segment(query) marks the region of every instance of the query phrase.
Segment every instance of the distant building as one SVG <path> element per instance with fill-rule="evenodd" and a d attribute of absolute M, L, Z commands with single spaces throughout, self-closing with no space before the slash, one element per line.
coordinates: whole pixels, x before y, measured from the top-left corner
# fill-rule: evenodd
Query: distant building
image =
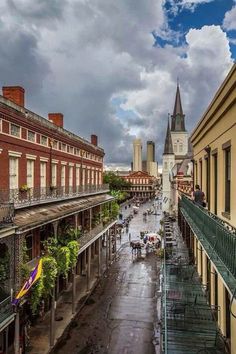
<path fill-rule="evenodd" d="M 150 164 L 155 161 L 155 143 L 152 141 L 147 141 L 147 163 L 146 168 L 147 168 L 146 170 L 149 174 L 151 170 L 151 168 Z"/>
<path fill-rule="evenodd" d="M 141 139 L 135 139 L 133 142 L 133 171 L 142 171 L 142 143 Z"/>
<path fill-rule="evenodd" d="M 146 172 L 140 171 L 136 171 L 138 172 L 131 172 L 129 173 L 125 176 L 120 175 L 122 178 L 131 183 L 131 187 L 125 190 L 127 192 L 133 197 L 135 197 L 142 200 L 146 200 L 154 197 L 155 196 L 156 188 L 155 179 L 152 177 Z"/>
<path fill-rule="evenodd" d="M 148 161 L 144 160 L 142 162 L 142 171 L 147 172 L 148 172 L 147 169 L 147 162 Z"/>

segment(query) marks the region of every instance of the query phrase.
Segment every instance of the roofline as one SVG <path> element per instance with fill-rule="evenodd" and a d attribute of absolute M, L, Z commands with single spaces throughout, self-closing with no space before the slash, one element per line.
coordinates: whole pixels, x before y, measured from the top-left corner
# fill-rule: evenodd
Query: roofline
<path fill-rule="evenodd" d="M 41 124 L 50 129 L 54 128 L 58 129 L 60 133 L 67 135 L 67 138 L 69 135 L 69 138 L 74 139 L 78 141 L 83 144 L 85 144 L 100 152 L 104 153 L 104 149 L 100 147 L 93 145 L 92 143 L 85 139 L 69 131 L 64 128 L 56 126 L 56 125 L 47 119 L 29 110 L 28 109 L 17 104 L 1 95 L 0 96 L 0 104 L 6 105 L 7 106 L 19 112 L 25 116 L 27 114 L 29 118 L 41 123 Z"/>

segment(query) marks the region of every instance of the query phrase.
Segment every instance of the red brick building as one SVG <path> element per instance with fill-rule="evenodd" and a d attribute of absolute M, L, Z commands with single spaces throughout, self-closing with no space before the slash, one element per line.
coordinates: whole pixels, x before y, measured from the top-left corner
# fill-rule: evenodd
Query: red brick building
<path fill-rule="evenodd" d="M 133 197 L 135 197 L 141 200 L 144 200 L 152 198 L 155 196 L 155 190 L 156 192 L 155 186 L 156 186 L 154 182 L 155 180 L 149 173 L 142 171 L 138 171 L 136 172 L 130 172 L 129 174 L 120 176 L 120 177 L 124 179 L 128 182 L 131 183 L 131 187 L 127 190 L 126 191 Z"/>
<path fill-rule="evenodd" d="M 9 262 L 5 278 L 0 285 L 0 351 L 4 351 L 11 344 L 8 340 L 8 329 L 13 323 L 15 316 L 11 309 L 10 292 L 16 293 L 22 284 L 21 273 L 21 266 L 24 262 L 24 251 L 28 258 L 28 264 L 33 267 L 44 252 L 43 242 L 49 237 L 62 237 L 66 225 L 81 232 L 79 242 L 80 246 L 76 268 L 76 277 L 85 272 L 87 277 L 88 291 L 90 286 L 90 270 L 92 258 L 98 259 L 98 275 L 101 275 L 101 260 L 102 246 L 106 247 L 107 265 L 111 259 L 113 249 L 112 238 L 116 221 L 111 215 L 111 204 L 114 198 L 107 194 L 110 186 L 102 184 L 102 178 L 104 150 L 98 146 L 98 140 L 96 135 L 91 135 L 91 141 L 86 140 L 64 129 L 63 124 L 63 115 L 59 113 L 49 113 L 46 119 L 26 109 L 24 105 L 24 89 L 17 86 L 12 87 L 3 87 L 3 94 L 0 98 L 0 259 L 6 256 Z M 56 285 L 56 294 L 58 297 L 65 286 L 64 278 L 59 275 Z M 106 208 L 106 223 L 103 219 L 103 208 Z M 51 327 L 50 343 L 54 341 L 52 328 Z"/>

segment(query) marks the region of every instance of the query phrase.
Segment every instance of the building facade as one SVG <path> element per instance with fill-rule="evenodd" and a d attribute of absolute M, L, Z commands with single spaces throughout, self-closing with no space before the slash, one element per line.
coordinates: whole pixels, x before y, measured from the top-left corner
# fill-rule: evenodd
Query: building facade
<path fill-rule="evenodd" d="M 90 286 L 91 266 L 91 261 L 94 257 L 98 259 L 97 272 L 101 275 L 101 260 L 102 244 L 104 240 L 107 248 L 107 262 L 111 259 L 114 248 L 112 244 L 112 235 L 115 231 L 116 218 L 112 213 L 113 198 L 108 195 L 109 185 L 103 185 L 102 177 L 104 150 L 98 146 L 97 135 L 91 135 L 91 141 L 85 140 L 63 128 L 63 115 L 59 113 L 50 113 L 46 119 L 30 111 L 24 107 L 24 89 L 20 87 L 3 87 L 3 96 L 0 96 L 0 248 L 1 262 L 0 275 L 1 279 L 0 292 L 0 347 L 3 353 L 7 352 L 8 348 L 12 343 L 15 323 L 15 353 L 19 352 L 19 331 L 24 332 L 24 320 L 16 322 L 11 303 L 12 298 L 22 286 L 22 277 L 21 266 L 26 262 L 28 267 L 33 268 L 37 262 L 45 253 L 44 242 L 49 238 L 64 238 L 65 232 L 69 229 L 79 234 L 79 243 L 80 247 L 77 259 L 75 279 L 85 272 L 87 277 L 88 291 Z M 56 283 L 55 292 L 57 298 L 65 287 L 63 276 L 59 274 Z M 53 346 L 54 340 L 55 313 L 54 314 L 50 330 L 50 342 Z M 49 307 L 54 311 L 54 299 Z"/>
<path fill-rule="evenodd" d="M 236 251 L 236 202 L 235 198 L 236 190 L 236 178 L 234 172 L 236 168 L 236 66 L 235 63 L 227 77 L 218 90 L 202 118 L 192 133 L 191 139 L 193 146 L 194 170 L 194 184 L 199 184 L 206 197 L 207 209 L 199 207 L 189 199 L 183 196 L 180 202 L 179 217 L 180 227 L 194 256 L 196 266 L 203 285 L 207 287 L 208 304 L 217 308 L 217 319 L 219 328 L 225 339 L 228 352 L 232 354 L 236 354 L 236 261 L 235 257 Z"/>
<path fill-rule="evenodd" d="M 172 168 L 177 164 L 181 163 L 185 159 L 188 152 L 188 134 L 185 128 L 185 116 L 183 112 L 180 93 L 179 85 L 177 85 L 177 88 L 173 113 L 171 117 L 171 129 L 169 123 L 169 117 L 168 120 L 167 129 L 164 149 L 163 156 L 163 169 L 162 173 L 163 183 L 163 211 L 173 213 L 174 201 L 172 198 L 171 183 L 170 176 Z"/>
<path fill-rule="evenodd" d="M 142 200 L 146 200 L 150 199 L 154 197 L 156 192 L 156 188 L 155 179 L 148 174 L 147 172 L 140 171 L 136 172 L 134 172 L 128 173 L 126 176 L 120 176 L 132 185 L 125 191 L 130 194 L 131 197 L 136 198 Z"/>
<path fill-rule="evenodd" d="M 133 142 L 133 171 L 142 171 L 142 143 L 141 139 L 135 139 Z"/>

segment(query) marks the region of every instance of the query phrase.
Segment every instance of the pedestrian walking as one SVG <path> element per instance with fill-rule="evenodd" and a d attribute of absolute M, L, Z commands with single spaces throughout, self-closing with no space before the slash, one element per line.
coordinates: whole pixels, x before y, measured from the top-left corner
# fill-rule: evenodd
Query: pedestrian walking
<path fill-rule="evenodd" d="M 204 207 L 206 206 L 205 197 L 205 195 L 203 191 L 202 192 L 199 185 L 195 185 L 195 191 L 193 193 L 193 199 L 195 203 L 200 205 Z"/>

